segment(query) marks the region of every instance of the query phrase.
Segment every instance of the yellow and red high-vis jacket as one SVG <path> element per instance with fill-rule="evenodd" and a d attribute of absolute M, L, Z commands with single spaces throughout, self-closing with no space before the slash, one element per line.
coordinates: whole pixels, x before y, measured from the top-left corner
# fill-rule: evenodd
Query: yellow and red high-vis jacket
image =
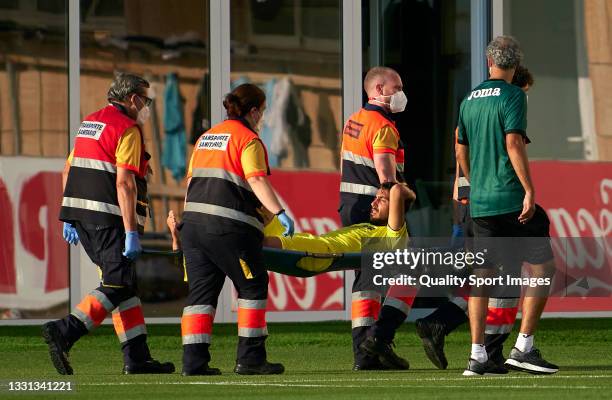
<path fill-rule="evenodd" d="M 341 202 L 363 195 L 374 197 L 380 185 L 379 178 L 374 165 L 374 153 L 390 153 L 395 154 L 397 179 L 403 180 L 404 154 L 404 149 L 394 122 L 387 117 L 380 107 L 367 105 L 363 109 L 352 115 L 344 126 L 341 155 L 342 159 L 342 173 L 340 191 Z M 374 144 L 376 137 L 382 129 L 389 129 L 396 138 L 397 146 L 379 148 L 375 148 Z"/>
<path fill-rule="evenodd" d="M 262 205 L 251 189 L 241 163 L 242 152 L 251 141 L 256 140 L 261 142 L 257 134 L 249 128 L 241 120 L 229 119 L 206 131 L 197 141 L 192 155 L 189 174 L 190 180 L 183 217 L 184 221 L 201 224 L 204 232 L 220 234 L 230 232 L 250 232 L 263 238 L 263 220 L 256 209 Z M 267 153 L 265 153 L 266 174 L 270 174 Z"/>
<path fill-rule="evenodd" d="M 122 136 L 130 129 L 136 128 L 140 134 L 141 144 L 140 165 L 135 173 L 137 188 L 137 210 L 138 229 L 142 233 L 146 221 L 147 203 L 147 186 L 145 178 L 147 170 L 147 161 L 142 133 L 136 121 L 124 114 L 117 106 L 109 105 L 86 117 L 81 124 L 76 138 L 69 172 L 60 213 L 60 220 L 67 222 L 76 221 L 98 225 L 123 227 L 122 215 L 119 205 L 116 186 L 117 172 L 116 151 Z M 134 169 L 134 167 L 119 165 L 123 168 Z"/>

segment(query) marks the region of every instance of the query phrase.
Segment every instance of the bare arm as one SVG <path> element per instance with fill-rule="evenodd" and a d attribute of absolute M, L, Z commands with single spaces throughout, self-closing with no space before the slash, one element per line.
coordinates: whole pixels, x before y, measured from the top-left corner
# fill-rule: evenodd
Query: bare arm
<path fill-rule="evenodd" d="M 253 191 L 264 207 L 269 210 L 273 213 L 276 214 L 282 210 L 282 207 L 278 199 L 271 186 L 269 181 L 266 176 L 254 176 L 247 179 Z"/>
<path fill-rule="evenodd" d="M 469 147 L 459 143 L 455 143 L 455 149 L 457 162 L 463 172 L 465 176 L 468 181 L 470 180 L 469 159 Z"/>
<path fill-rule="evenodd" d="M 379 179 L 380 183 L 389 182 L 396 182 L 396 166 L 395 155 L 390 153 L 375 153 L 374 156 L 374 163 Z"/>
<path fill-rule="evenodd" d="M 117 169 L 117 182 L 116 182 L 119 206 L 122 214 L 123 222 L 126 232 L 131 231 L 137 231 L 136 206 L 137 191 L 136 186 L 135 177 L 132 171 L 119 167 Z"/>
<path fill-rule="evenodd" d="M 181 249 L 181 245 L 179 233 L 177 227 L 178 223 L 174 214 L 173 210 L 170 210 L 167 219 L 167 225 L 170 231 L 172 239 L 172 250 L 177 251 Z"/>
<path fill-rule="evenodd" d="M 533 215 L 535 211 L 535 193 L 530 174 L 526 146 L 525 142 L 522 135 L 514 133 L 510 133 L 506 135 L 506 146 L 509 157 L 514 170 L 522 185 L 526 193 L 523 205 L 523 210 L 518 220 L 523 223 L 527 222 Z"/>
<path fill-rule="evenodd" d="M 401 229 L 405 223 L 405 214 L 406 212 L 405 205 L 407 201 L 413 202 L 416 198 L 416 194 L 405 184 L 401 183 L 395 185 L 391 188 L 389 196 L 390 202 L 388 225 L 392 230 L 397 231 Z"/>

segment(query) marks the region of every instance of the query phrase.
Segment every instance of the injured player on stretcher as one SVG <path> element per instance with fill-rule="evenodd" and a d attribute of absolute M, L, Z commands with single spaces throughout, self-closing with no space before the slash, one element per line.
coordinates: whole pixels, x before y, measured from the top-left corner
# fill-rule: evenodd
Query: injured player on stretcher
<path fill-rule="evenodd" d="M 315 235 L 303 232 L 297 233 L 290 237 L 283 236 L 283 229 L 279 222 L 274 215 L 263 208 L 260 212 L 264 220 L 264 248 L 278 249 L 308 253 L 315 253 L 318 257 L 303 257 L 295 264 L 296 268 L 316 273 L 326 272 L 334 261 L 333 257 L 326 258 L 320 256 L 332 254 L 357 253 L 361 251 L 362 240 L 368 238 L 389 238 L 393 239 L 392 247 L 397 248 L 408 246 L 408 232 L 405 220 L 405 214 L 408 208 L 416 198 L 415 193 L 405 184 L 387 182 L 381 185 L 374 200 L 371 205 L 370 222 L 357 224 L 342 228 L 320 235 Z M 171 210 L 167 220 L 168 226 L 172 235 L 173 250 L 180 250 L 179 223 Z M 277 271 L 278 266 L 274 265 L 268 269 L 282 273 L 285 271 Z"/>
<path fill-rule="evenodd" d="M 264 223 L 264 232 L 263 251 L 266 266 L 268 270 L 295 276 L 310 276 L 330 271 L 338 254 L 359 253 L 362 249 L 363 240 L 369 238 L 385 238 L 385 248 L 406 248 L 409 237 L 405 217 L 405 213 L 416 198 L 415 194 L 406 184 L 388 182 L 381 185 L 371 206 L 370 222 L 353 225 L 335 230 L 322 235 L 315 235 L 308 233 L 296 233 L 291 237 L 283 236 L 283 228 L 273 214 L 264 209 L 260 210 Z M 384 304 L 380 305 L 381 295 L 372 290 L 372 298 L 356 300 L 362 307 L 354 307 L 353 311 L 363 314 L 362 318 L 370 318 L 377 321 L 369 330 L 367 339 L 362 345 L 365 351 L 379 358 L 378 367 L 369 369 L 394 369 L 405 370 L 409 368 L 408 362 L 395 354 L 391 347 L 391 341 L 394 334 L 408 314 L 418 288 L 405 286 L 392 286 L 386 295 Z M 180 251 L 179 223 L 171 210 L 166 222 L 172 234 L 173 251 Z M 358 259 L 352 268 L 360 268 Z M 304 271 L 311 273 L 305 275 Z"/>

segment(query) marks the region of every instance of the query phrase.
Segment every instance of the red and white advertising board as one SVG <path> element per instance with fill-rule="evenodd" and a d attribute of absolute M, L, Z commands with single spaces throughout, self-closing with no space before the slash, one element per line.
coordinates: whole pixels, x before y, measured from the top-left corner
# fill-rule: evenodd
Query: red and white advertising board
<path fill-rule="evenodd" d="M 568 277 L 588 277 L 588 288 L 573 285 L 568 287 L 566 297 L 550 297 L 546 312 L 557 313 L 561 312 L 584 313 L 583 315 L 595 315 L 588 313 L 612 312 L 612 274 L 610 270 L 612 263 L 612 163 L 598 162 L 543 161 L 530 162 L 536 193 L 536 200 L 547 212 L 551 222 L 551 233 L 557 264 L 562 265 Z"/>
<path fill-rule="evenodd" d="M 0 160 L 0 308 L 42 309 L 65 302 L 68 298 L 68 251 L 61 235 L 61 224 L 57 219 L 61 197 L 61 170 L 65 160 L 18 157 L 7 157 Z M 573 315 L 589 315 L 593 312 L 612 312 L 612 275 L 603 268 L 605 259 L 610 264 L 612 228 L 612 163 L 544 161 L 531 162 L 531 168 L 537 191 L 537 202 L 546 209 L 551 221 L 551 233 L 553 237 L 576 237 L 568 248 L 566 260 L 568 275 L 572 275 L 574 271 L 588 272 L 590 288 L 566 298 L 552 298 L 547 308 L 548 313 L 569 312 Z M 285 312 L 294 316 L 290 320 L 336 319 L 349 317 L 347 310 L 348 273 L 329 273 L 306 279 L 271 274 L 269 310 L 279 317 L 272 320 L 283 320 Z M 337 211 L 338 201 L 339 175 L 335 173 L 274 171 L 271 180 L 285 207 L 296 223 L 296 230 L 320 234 L 338 228 L 340 224 Z M 588 247 L 586 238 L 604 237 L 603 246 Z M 95 268 L 81 268 L 82 273 L 90 273 L 95 281 Z M 78 282 L 85 293 L 94 286 Z M 234 319 L 229 313 L 227 320 Z"/>
<path fill-rule="evenodd" d="M 0 308 L 43 309 L 68 301 L 68 253 L 66 244 L 62 237 L 62 226 L 58 218 L 61 201 L 61 173 L 65 160 L 59 159 L 16 157 L 0 158 Z"/>

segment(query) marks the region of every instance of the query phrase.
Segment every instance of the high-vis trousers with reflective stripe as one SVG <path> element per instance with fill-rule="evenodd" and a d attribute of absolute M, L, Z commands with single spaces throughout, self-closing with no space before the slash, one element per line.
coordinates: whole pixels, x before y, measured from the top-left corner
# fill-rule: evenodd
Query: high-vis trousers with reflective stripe
<path fill-rule="evenodd" d="M 222 235 L 204 233 L 201 225 L 185 222 L 180 231 L 189 287 L 187 305 L 184 309 L 181 323 L 183 347 L 183 372 L 193 372 L 202 367 L 210 361 L 209 348 L 212 336 L 212 325 L 219 295 L 222 289 L 226 276 L 231 279 L 238 293 L 238 336 L 237 363 L 256 365 L 263 363 L 266 359 L 265 341 L 267 336 L 265 313 L 268 285 L 268 275 L 263 263 L 263 256 L 261 252 L 261 240 L 248 234 L 236 233 L 229 233 Z"/>
<path fill-rule="evenodd" d="M 114 326 L 121 345 L 125 365 L 133 365 L 151 359 L 146 340 L 146 329 L 140 301 L 135 295 L 135 275 L 132 263 L 126 258 L 121 255 L 124 242 L 124 230 L 116 228 L 103 228 L 83 225 L 75 222 L 81 243 L 90 258 L 102 270 L 102 281 L 100 286 L 85 296 L 70 314 L 58 322 L 58 327 L 70 347 L 81 337 L 98 327 L 105 318 L 112 312 Z"/>
<path fill-rule="evenodd" d="M 352 293 L 351 313 L 352 329 L 353 348 L 355 363 L 361 365 L 368 364 L 374 360 L 369 356 L 359 349 L 360 344 L 365 340 L 368 331 L 374 324 L 378 318 L 380 311 L 381 296 L 378 292 L 371 290 L 369 291 L 357 291 Z"/>
<path fill-rule="evenodd" d="M 485 331 L 485 346 L 490 357 L 494 359 L 498 359 L 503 356 L 503 345 L 505 341 L 509 336 L 513 328 L 517 316 L 518 308 L 519 298 L 490 298 L 488 306 Z"/>
<path fill-rule="evenodd" d="M 355 363 L 361 365 L 368 364 L 376 360 L 363 352 L 359 348 L 360 345 L 367 336 L 368 329 L 373 326 L 379 314 L 381 297 L 361 274 L 360 270 L 356 270 L 352 291 L 351 317 L 352 321 L 352 340 Z M 356 195 L 341 193 L 341 198 L 339 211 L 341 219 L 342 225 L 346 227 L 355 224 L 368 222 L 371 204 L 374 199 L 372 196 Z"/>
<path fill-rule="evenodd" d="M 396 330 L 400 327 L 407 317 L 411 308 L 418 291 L 418 287 L 404 286 L 391 286 L 388 291 L 382 306 L 378 319 L 368 332 L 368 336 L 373 336 L 387 343 L 393 341 Z"/>

